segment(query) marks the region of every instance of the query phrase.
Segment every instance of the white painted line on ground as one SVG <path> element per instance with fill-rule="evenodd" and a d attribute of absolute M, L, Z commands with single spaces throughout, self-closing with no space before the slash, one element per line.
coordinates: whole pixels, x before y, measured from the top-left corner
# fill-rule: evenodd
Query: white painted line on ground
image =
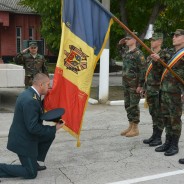
<path fill-rule="evenodd" d="M 106 104 L 113 105 L 124 105 L 124 100 L 118 100 L 116 101 L 108 101 L 108 103 Z M 145 100 L 146 99 L 140 99 L 139 105 L 140 104 L 144 104 Z"/>
<path fill-rule="evenodd" d="M 125 181 L 120 181 L 112 183 L 107 183 L 110 184 L 131 184 L 140 182 L 152 180 L 162 178 L 171 176 L 180 174 L 184 174 L 184 170 L 176 170 L 178 171 L 174 171 L 166 173 L 165 173 L 154 175 L 147 176 L 139 178 L 124 180 Z"/>
<path fill-rule="evenodd" d="M 110 105 L 118 105 L 123 106 L 124 104 L 124 100 L 117 100 L 115 101 L 107 101 L 107 103 L 105 104 Z M 93 105 L 94 104 L 98 104 L 99 103 L 98 100 L 91 98 L 90 99 L 89 97 L 88 102 Z M 146 99 L 140 99 L 139 105 L 140 104 L 144 104 L 145 100 Z"/>

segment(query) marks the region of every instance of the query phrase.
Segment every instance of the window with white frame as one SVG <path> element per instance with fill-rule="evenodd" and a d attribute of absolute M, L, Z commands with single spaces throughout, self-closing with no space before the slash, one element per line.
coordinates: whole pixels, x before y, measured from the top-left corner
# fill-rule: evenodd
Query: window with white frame
<path fill-rule="evenodd" d="M 29 29 L 29 40 L 34 40 L 34 29 L 35 28 L 31 27 Z"/>

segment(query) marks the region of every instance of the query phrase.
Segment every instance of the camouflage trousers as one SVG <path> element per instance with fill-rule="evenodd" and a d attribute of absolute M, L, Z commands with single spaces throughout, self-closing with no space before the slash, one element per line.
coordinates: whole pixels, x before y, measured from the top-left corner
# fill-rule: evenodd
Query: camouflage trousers
<path fill-rule="evenodd" d="M 140 113 L 139 104 L 140 98 L 140 94 L 136 93 L 136 91 L 128 88 L 124 88 L 124 99 L 125 109 L 127 113 L 128 120 L 129 122 L 133 122 L 138 124 L 140 121 Z"/>
<path fill-rule="evenodd" d="M 159 92 L 157 91 L 147 91 L 146 96 L 147 101 L 149 108 L 149 112 L 152 118 L 153 126 L 153 128 L 158 128 L 159 130 L 163 130 L 164 128 L 164 124 L 162 115 L 161 110 L 160 104 L 159 101 Z"/>
<path fill-rule="evenodd" d="M 182 124 L 181 118 L 182 114 L 182 109 L 181 94 L 170 93 L 164 92 L 162 90 L 161 95 L 161 111 L 164 118 L 164 125 L 166 129 L 166 135 L 172 136 L 174 135 L 178 137 L 180 137 L 181 134 Z"/>
<path fill-rule="evenodd" d="M 25 87 L 27 88 L 32 85 L 33 77 L 34 76 L 27 76 L 26 74 L 25 79 Z"/>

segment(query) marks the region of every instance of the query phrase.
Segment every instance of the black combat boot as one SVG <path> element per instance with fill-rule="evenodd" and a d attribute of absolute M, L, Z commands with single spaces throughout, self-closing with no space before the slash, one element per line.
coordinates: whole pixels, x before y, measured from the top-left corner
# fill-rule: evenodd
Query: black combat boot
<path fill-rule="evenodd" d="M 165 156 L 171 156 L 177 154 L 179 151 L 178 144 L 179 140 L 179 136 L 175 135 L 173 135 L 172 138 L 171 145 L 169 149 L 165 151 L 167 152 L 164 153 Z"/>
<path fill-rule="evenodd" d="M 144 139 L 143 142 L 145 144 L 149 144 L 153 141 L 156 136 L 157 131 L 156 128 L 153 128 L 153 133 L 151 137 L 147 139 Z"/>
<path fill-rule="evenodd" d="M 166 139 L 164 144 L 160 146 L 155 149 L 156 152 L 163 152 L 167 151 L 170 147 L 171 145 L 172 137 L 167 135 L 166 134 Z"/>
<path fill-rule="evenodd" d="M 179 158 L 179 163 L 182 164 L 184 164 L 184 158 L 180 159 Z"/>
<path fill-rule="evenodd" d="M 156 134 L 153 140 L 153 141 L 150 142 L 149 145 L 151 147 L 157 146 L 162 144 L 161 136 L 163 131 L 158 129 L 157 127 L 156 132 Z"/>

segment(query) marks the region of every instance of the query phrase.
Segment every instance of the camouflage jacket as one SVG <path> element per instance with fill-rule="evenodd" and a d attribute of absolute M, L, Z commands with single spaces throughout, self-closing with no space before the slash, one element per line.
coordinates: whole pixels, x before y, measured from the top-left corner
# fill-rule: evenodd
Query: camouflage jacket
<path fill-rule="evenodd" d="M 165 75 L 165 76 L 162 81 L 161 84 L 160 89 L 161 87 L 161 91 L 172 93 L 174 93 L 181 94 L 184 89 L 183 83 L 182 85 L 181 82 L 172 75 L 170 71 Z M 171 68 L 183 81 L 184 79 L 184 57 L 183 57 Z M 172 56 L 176 53 L 175 51 Z"/>
<path fill-rule="evenodd" d="M 122 68 L 123 86 L 126 87 L 130 88 L 134 90 L 139 86 L 140 87 L 142 87 L 144 83 L 144 79 L 145 73 L 146 64 L 144 56 L 141 50 L 137 48 L 133 49 L 135 50 L 129 51 L 125 51 L 122 55 L 123 63 Z"/>
<path fill-rule="evenodd" d="M 164 68 L 164 66 L 159 62 L 157 62 L 153 61 L 151 57 L 149 55 L 147 58 L 147 70 L 146 74 L 145 79 L 145 88 L 147 92 L 158 92 L 160 87 L 160 82 L 161 78 Z M 173 51 L 174 50 L 163 49 L 161 50 L 160 50 L 158 54 L 163 62 L 167 63 L 167 61 L 171 58 Z M 147 71 L 149 70 L 149 66 L 151 66 L 152 64 L 152 67 L 150 71 Z"/>
<path fill-rule="evenodd" d="M 40 73 L 46 73 L 44 74 L 48 75 L 48 73 L 46 65 L 46 61 L 44 57 L 45 56 L 39 55 L 41 54 L 37 54 L 35 58 L 29 53 L 23 53 L 25 54 L 19 53 L 15 58 L 14 56 L 14 60 L 16 64 L 20 64 L 24 66 L 25 71 L 25 75 L 31 77 L 33 77 L 35 74 Z"/>

